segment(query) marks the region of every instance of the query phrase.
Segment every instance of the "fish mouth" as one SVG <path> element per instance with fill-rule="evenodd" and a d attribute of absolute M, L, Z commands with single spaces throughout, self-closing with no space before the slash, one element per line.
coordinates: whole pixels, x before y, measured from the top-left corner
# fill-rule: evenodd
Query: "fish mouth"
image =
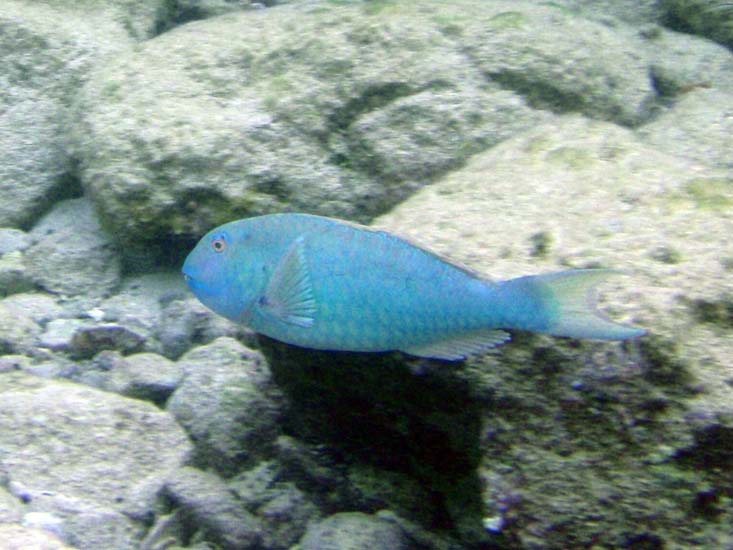
<path fill-rule="evenodd" d="M 195 283 L 195 279 L 184 267 L 181 272 L 184 278 L 184 280 L 189 287 L 191 286 Z"/>

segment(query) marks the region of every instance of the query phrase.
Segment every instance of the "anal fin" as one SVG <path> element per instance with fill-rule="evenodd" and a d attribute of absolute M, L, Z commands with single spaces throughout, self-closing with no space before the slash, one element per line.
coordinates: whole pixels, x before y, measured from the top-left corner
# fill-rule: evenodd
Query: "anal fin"
<path fill-rule="evenodd" d="M 508 341 L 511 337 L 509 333 L 498 329 L 484 329 L 466 333 L 447 339 L 418 346 L 403 348 L 399 350 L 412 355 L 423 357 L 455 361 L 464 359 L 471 355 L 479 354 Z"/>

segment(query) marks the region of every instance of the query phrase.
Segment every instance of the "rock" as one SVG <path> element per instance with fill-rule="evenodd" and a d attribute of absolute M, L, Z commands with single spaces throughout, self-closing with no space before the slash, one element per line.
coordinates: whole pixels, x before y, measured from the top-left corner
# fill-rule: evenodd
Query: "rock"
<path fill-rule="evenodd" d="M 289 472 L 285 472 L 274 460 L 260 462 L 252 469 L 242 472 L 228 481 L 227 485 L 248 509 L 254 510 L 262 525 L 263 546 L 273 550 L 290 548 L 302 537 L 309 522 L 320 519 L 320 511 L 305 493 L 299 489 L 295 482 L 283 480 L 293 478 Z"/>
<path fill-rule="evenodd" d="M 87 319 L 74 319 L 60 318 L 52 320 L 46 324 L 45 329 L 39 340 L 39 345 L 53 351 L 67 351 L 71 349 L 71 345 L 75 334 L 83 328 L 94 328 L 94 323 Z"/>
<path fill-rule="evenodd" d="M 70 159 L 66 156 L 62 148 L 60 131 L 61 105 L 56 101 L 33 89 L 17 89 L 15 82 L 8 94 L 8 81 L 17 77 L 0 70 L 0 81 L 5 92 L 0 100 L 0 147 L 3 151 L 0 167 L 0 193 L 4 197 L 0 207 L 0 225 L 24 227 L 49 204 L 49 200 L 56 188 L 61 186 L 64 175 L 71 170 Z M 33 61 L 20 60 L 29 53 L 18 46 L 24 42 L 44 42 L 41 38 L 17 29 L 14 39 L 1 41 L 3 67 L 16 63 L 25 66 L 25 70 L 32 74 L 39 69 L 38 65 L 58 62 L 53 59 L 45 59 L 47 48 L 38 48 Z M 48 75 L 40 77 L 47 79 Z"/>
<path fill-rule="evenodd" d="M 263 524 L 263 542 L 266 547 L 273 550 L 285 550 L 291 548 L 303 536 L 310 521 L 317 519 L 320 515 L 316 506 L 292 483 L 283 484 L 275 491 L 275 495 L 267 502 L 257 509 L 256 513 Z"/>
<path fill-rule="evenodd" d="M 17 499 L 3 487 L 0 486 L 0 525 L 7 523 L 16 523 L 20 522 L 23 512 L 21 502 Z"/>
<path fill-rule="evenodd" d="M 105 323 L 89 326 L 82 326 L 73 333 L 69 349 L 74 358 L 90 358 L 104 350 L 117 350 L 124 354 L 128 354 L 141 351 L 144 346 L 146 339 L 144 335 L 133 329 L 116 323 Z"/>
<path fill-rule="evenodd" d="M 11 294 L 28 291 L 34 287 L 34 283 L 28 273 L 23 258 L 23 251 L 30 246 L 31 242 L 30 238 L 26 232 L 17 229 L 7 228 L 0 228 L 0 297 Z"/>
<path fill-rule="evenodd" d="M 11 306 L 4 305 L 2 300 L 0 300 L 0 354 L 17 353 L 33 353 L 35 343 L 41 332 L 41 328 L 33 319 L 30 315 Z"/>
<path fill-rule="evenodd" d="M 0 356 L 0 373 L 10 372 L 16 370 L 25 370 L 30 365 L 31 359 L 24 355 L 16 355 L 10 354 Z"/>
<path fill-rule="evenodd" d="M 23 255 L 20 251 L 16 251 L 0 255 L 0 297 L 12 294 L 25 292 L 35 288 L 34 282 L 29 274 L 23 259 Z"/>
<path fill-rule="evenodd" d="M 310 525 L 299 546 L 300 550 L 340 550 L 346 548 L 350 550 L 397 550 L 410 548 L 410 544 L 400 528 L 393 524 L 371 515 L 358 512 L 343 512 L 331 516 L 317 523 Z"/>
<path fill-rule="evenodd" d="M 92 508 L 87 510 L 79 510 L 63 522 L 63 530 L 69 533 L 67 537 L 71 542 L 81 550 L 107 548 L 118 550 L 140 550 L 139 544 L 145 529 L 141 523 L 133 521 L 125 514 L 115 510 Z"/>
<path fill-rule="evenodd" d="M 222 473 L 231 474 L 244 466 L 251 465 L 268 454 L 279 431 L 280 395 L 270 378 L 270 374 L 261 355 L 246 348 L 233 339 L 222 337 L 208 345 L 195 348 L 179 359 L 179 366 L 184 372 L 184 378 L 168 401 L 167 408 L 190 435 L 196 446 L 197 460 Z"/>
<path fill-rule="evenodd" d="M 42 530 L 56 535 L 62 540 L 64 539 L 63 524 L 63 520 L 58 516 L 54 514 L 45 512 L 29 512 L 23 516 L 22 521 L 23 526 Z"/>
<path fill-rule="evenodd" d="M 172 359 L 178 359 L 182 354 L 196 345 L 207 344 L 219 337 L 226 336 L 235 337 L 244 341 L 249 345 L 254 342 L 253 334 L 244 326 L 235 324 L 216 314 L 204 306 L 193 296 L 189 294 L 185 299 L 179 299 L 172 301 L 161 310 L 161 320 L 156 329 L 155 337 L 160 341 L 163 355 Z"/>
<path fill-rule="evenodd" d="M 0 417 L 0 471 L 6 472 L 11 492 L 26 504 L 27 511 L 50 513 L 64 519 L 60 528 L 66 539 L 82 549 L 115 548 L 135 548 L 142 537 L 144 525 L 126 517 L 128 505 L 139 509 L 139 502 L 127 502 L 144 485 L 156 484 L 159 490 L 168 472 L 184 463 L 190 454 L 190 442 L 171 416 L 150 404 L 68 382 L 47 380 L 21 373 L 0 374 L 0 400 L 3 404 L 3 413 Z M 152 513 L 152 500 L 147 510 Z"/>
<path fill-rule="evenodd" d="M 189 239 L 220 223 L 250 214 L 296 209 L 363 220 L 383 211 L 425 184 L 462 163 L 473 154 L 548 118 L 547 111 L 578 112 L 635 126 L 647 118 L 655 98 L 642 38 L 625 27 L 611 29 L 563 10 L 534 3 L 500 2 L 482 3 L 465 0 L 457 2 L 398 3 L 383 11 L 362 3 L 317 9 L 305 2 L 190 23 L 158 37 L 100 67 L 79 96 L 78 138 L 82 181 L 128 255 L 140 249 L 171 250 L 169 237 Z"/>
<path fill-rule="evenodd" d="M 611 120 L 622 125 L 635 126 L 649 119 L 655 98 L 646 59 L 640 55 L 644 44 L 633 29 L 620 25 L 615 28 L 565 14 L 562 10 L 523 6 L 513 3 L 500 5 L 502 9 L 478 16 L 473 10 L 461 10 L 450 24 L 461 32 L 461 41 L 465 52 L 488 79 L 523 96 L 530 105 L 560 113 L 581 112 L 590 117 Z M 557 32 L 567 39 L 559 42 L 554 38 Z M 555 30 L 552 34 L 544 32 L 549 25 Z"/>
<path fill-rule="evenodd" d="M 674 156 L 682 156 L 714 167 L 733 169 L 733 94 L 714 89 L 707 89 L 703 87 L 680 96 L 674 106 L 640 131 L 641 136 L 649 143 L 658 149 Z M 733 69 L 733 55 L 730 67 Z"/>
<path fill-rule="evenodd" d="M 661 16 L 657 0 L 561 0 L 552 4 L 563 7 L 590 19 L 596 20 L 609 26 L 617 25 L 619 20 L 637 26 L 645 24 L 656 24 Z"/>
<path fill-rule="evenodd" d="M 227 488 L 225 484 L 218 476 L 188 467 L 179 469 L 170 476 L 165 487 L 165 493 L 175 506 L 179 506 L 193 517 L 197 527 L 218 543 L 226 550 L 243 550 L 260 548 L 260 527 L 256 519 L 246 511 Z"/>
<path fill-rule="evenodd" d="M 6 523 L 8 524 L 0 524 L 0 538 L 3 542 L 3 548 L 9 550 L 79 550 L 74 547 L 66 545 L 57 537 L 52 534 L 33 528 L 24 527 L 16 524 Z"/>
<path fill-rule="evenodd" d="M 39 324 L 45 324 L 63 315 L 63 309 L 53 295 L 40 292 L 19 293 L 3 298 L 0 302 L 11 311 L 26 315 Z"/>
<path fill-rule="evenodd" d="M 24 231 L 18 229 L 10 228 L 0 227 L 0 257 L 12 252 L 21 252 L 30 246 L 31 240 L 28 234 Z"/>
<path fill-rule="evenodd" d="M 68 295 L 103 296 L 109 293 L 120 284 L 120 266 L 119 259 L 110 240 L 99 225 L 91 203 L 85 199 L 74 199 L 59 203 L 36 225 L 30 233 L 35 242 L 26 252 L 25 259 L 29 274 L 35 282 L 48 291 Z"/>
<path fill-rule="evenodd" d="M 44 378 L 58 378 L 71 379 L 77 376 L 79 368 L 77 364 L 70 362 L 66 357 L 51 356 L 46 359 L 36 360 L 27 364 L 20 365 L 24 373 Z"/>
<path fill-rule="evenodd" d="M 723 0 L 661 0 L 660 5 L 666 24 L 677 30 L 685 32 L 692 32 L 733 48 L 733 7 L 730 2 Z"/>
<path fill-rule="evenodd" d="M 154 3 L 132 7 L 133 2 L 123 9 L 115 8 L 116 2 L 105 2 L 106 10 L 100 9 L 101 3 L 85 6 L 70 4 L 9 0 L 3 4 L 0 22 L 3 31 L 0 42 L 0 87 L 4 90 L 0 101 L 0 149 L 3 153 L 0 163 L 0 226 L 27 228 L 40 213 L 60 197 L 67 197 L 80 191 L 70 176 L 73 167 L 66 146 L 68 136 L 67 105 L 92 64 L 113 51 L 128 47 L 131 42 L 127 31 L 143 12 L 155 12 Z M 128 11 L 126 19 L 112 16 L 114 11 Z"/>
<path fill-rule="evenodd" d="M 655 27 L 644 31 L 648 39 L 645 46 L 651 59 L 651 75 L 661 97 L 667 100 L 685 95 L 691 92 L 717 88 L 721 91 L 729 91 L 733 86 L 733 56 L 728 48 L 699 37 L 670 31 L 662 28 Z"/>
<path fill-rule="evenodd" d="M 159 343 L 157 336 L 159 332 L 166 331 L 167 319 L 161 317 L 163 308 L 187 295 L 188 292 L 183 283 L 183 279 L 179 272 L 158 272 L 131 277 L 124 280 L 118 293 L 103 302 L 95 312 L 101 320 L 118 324 L 142 337 L 144 341 L 144 351 L 159 353 L 165 351 L 165 346 Z M 191 345 L 184 339 L 176 345 L 186 344 Z"/>
<path fill-rule="evenodd" d="M 623 547 L 638 539 L 690 547 L 726 545 L 728 534 L 716 527 L 733 521 L 721 507 L 688 515 L 689 503 L 720 494 L 728 482 L 710 464 L 729 464 L 733 392 L 728 358 L 733 355 L 729 312 L 733 287 L 728 239 L 733 230 L 729 209 L 733 199 L 728 175 L 703 164 L 657 150 L 618 126 L 565 116 L 508 141 L 468 163 L 466 167 L 412 197 L 374 225 L 402 234 L 496 279 L 563 269 L 599 266 L 623 270 L 630 275 L 602 288 L 599 305 L 618 321 L 634 321 L 651 332 L 637 343 L 577 343 L 516 333 L 516 341 L 468 363 L 466 372 L 471 387 L 486 404 L 480 465 L 487 526 L 523 546 L 542 548 L 566 547 L 569 543 Z M 465 521 L 471 514 L 456 508 L 450 513 L 462 532 L 479 538 L 480 528 Z"/>
<path fill-rule="evenodd" d="M 117 359 L 105 386 L 108 390 L 139 399 L 149 400 L 159 405 L 163 404 L 176 388 L 183 377 L 183 365 L 174 362 L 162 356 L 152 353 L 138 353 L 123 357 L 116 353 Z"/>
<path fill-rule="evenodd" d="M 123 322 L 129 324 L 137 323 L 148 331 L 154 331 L 160 323 L 161 308 L 188 295 L 182 275 L 177 272 L 163 272 L 149 273 L 126 278 L 116 294 L 103 302 L 100 306 L 105 321 Z"/>

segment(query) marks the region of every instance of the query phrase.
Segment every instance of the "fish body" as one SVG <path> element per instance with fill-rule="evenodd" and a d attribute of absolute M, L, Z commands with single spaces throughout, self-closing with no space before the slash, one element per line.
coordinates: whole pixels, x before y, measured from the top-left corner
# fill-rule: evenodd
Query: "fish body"
<path fill-rule="evenodd" d="M 589 300 L 589 291 L 612 272 L 605 270 L 577 270 L 545 275 L 523 277 L 495 283 L 482 278 L 392 234 L 329 218 L 304 214 L 272 214 L 226 223 L 205 235 L 186 259 L 182 270 L 192 291 L 207 307 L 233 321 L 247 325 L 255 331 L 290 344 L 317 349 L 360 351 L 400 350 L 418 356 L 457 360 L 506 341 L 510 335 L 502 329 L 516 329 L 565 336 L 623 340 L 643 335 L 643 330 L 614 323 L 598 315 Z"/>

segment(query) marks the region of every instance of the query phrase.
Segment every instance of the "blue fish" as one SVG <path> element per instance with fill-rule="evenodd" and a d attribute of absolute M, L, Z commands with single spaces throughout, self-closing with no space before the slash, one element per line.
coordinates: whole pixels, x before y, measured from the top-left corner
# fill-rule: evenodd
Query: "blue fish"
<path fill-rule="evenodd" d="M 640 337 L 645 331 L 606 320 L 593 306 L 591 296 L 594 286 L 615 272 L 602 269 L 576 270 L 490 282 L 394 235 L 343 221 L 306 214 L 273 214 L 234 221 L 223 225 L 207 233 L 188 256 L 182 269 L 189 287 L 202 303 L 222 316 L 275 339 L 306 348 L 368 352 L 398 350 L 412 355 L 458 361 L 509 340 L 508 328 L 567 337 L 618 340 Z"/>

